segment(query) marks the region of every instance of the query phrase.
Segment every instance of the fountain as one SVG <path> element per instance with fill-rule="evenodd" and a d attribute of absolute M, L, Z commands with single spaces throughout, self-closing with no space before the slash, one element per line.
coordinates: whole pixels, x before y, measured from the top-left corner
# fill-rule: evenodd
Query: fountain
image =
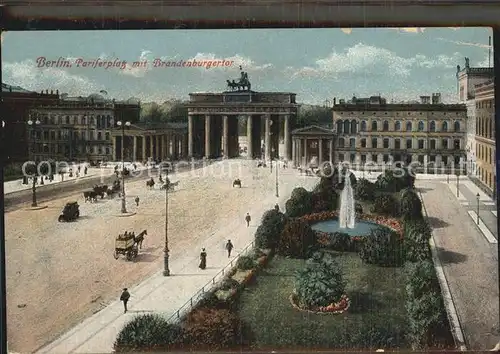
<path fill-rule="evenodd" d="M 347 170 L 344 185 L 344 187 L 341 193 L 340 205 L 339 216 L 339 225 L 341 229 L 347 229 L 345 228 L 353 229 L 355 228 L 356 220 L 355 202 L 354 197 L 353 189 L 351 185 L 351 172 Z"/>
<path fill-rule="evenodd" d="M 362 237 L 370 235 L 372 230 L 381 226 L 373 222 L 362 220 L 356 221 L 356 214 L 354 193 L 351 183 L 351 172 L 346 170 L 346 174 L 344 186 L 340 196 L 340 206 L 338 216 L 338 218 L 316 222 L 310 226 L 314 230 L 329 233 L 339 232 L 347 234 L 350 236 Z"/>

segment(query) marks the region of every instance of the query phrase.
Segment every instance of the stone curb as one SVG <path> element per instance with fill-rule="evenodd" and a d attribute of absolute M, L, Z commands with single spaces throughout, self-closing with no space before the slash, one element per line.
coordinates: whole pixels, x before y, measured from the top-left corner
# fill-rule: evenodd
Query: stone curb
<path fill-rule="evenodd" d="M 128 217 L 138 214 L 135 212 L 126 212 L 128 213 L 123 213 L 113 215 L 116 217 Z"/>
<path fill-rule="evenodd" d="M 39 210 L 45 209 L 49 206 L 45 205 L 41 205 L 43 206 L 29 207 L 24 210 L 30 211 Z"/>
<path fill-rule="evenodd" d="M 432 232 L 432 237 L 429 242 L 431 250 L 433 262 L 440 285 L 444 303 L 450 324 L 455 343 L 460 351 L 466 351 L 467 349 L 463 332 L 459 318 L 447 280 L 440 260 L 437 253 L 434 237 L 434 233 Z M 426 218 L 427 220 L 428 216 L 427 212 L 420 190 L 419 195 Z"/>

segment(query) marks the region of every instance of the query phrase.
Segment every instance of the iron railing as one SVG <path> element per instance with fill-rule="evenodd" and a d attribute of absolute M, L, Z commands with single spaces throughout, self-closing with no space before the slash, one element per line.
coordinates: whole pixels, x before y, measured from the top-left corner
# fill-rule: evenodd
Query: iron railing
<path fill-rule="evenodd" d="M 235 265 L 237 261 L 241 256 L 245 255 L 254 248 L 254 243 L 253 241 L 245 247 L 231 262 L 224 267 L 208 282 L 187 301 L 168 318 L 167 321 L 173 323 L 179 322 L 183 317 L 192 310 L 205 295 L 209 291 L 215 286 L 215 284 L 222 280 L 229 270 L 231 270 Z"/>

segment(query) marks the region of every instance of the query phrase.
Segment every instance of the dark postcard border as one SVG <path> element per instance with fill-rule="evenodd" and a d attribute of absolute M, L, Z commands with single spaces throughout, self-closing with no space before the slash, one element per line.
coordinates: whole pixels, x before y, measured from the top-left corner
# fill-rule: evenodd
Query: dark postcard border
<path fill-rule="evenodd" d="M 73 0 L 59 1 L 49 0 L 27 1 L 4 0 L 0 12 L 0 30 L 5 31 L 40 30 L 111 30 L 156 29 L 230 29 L 253 28 L 319 28 L 364 27 L 453 27 L 494 26 L 493 31 L 495 81 L 495 102 L 500 103 L 500 0 L 431 0 L 427 1 L 417 0 L 353 0 L 278 1 L 274 0 L 250 0 L 228 1 L 223 0 L 119 1 L 102 1 L 98 0 L 78 1 Z M 3 136 L 0 135 L 0 321 L 0 354 L 7 352 L 6 289 L 5 256 L 5 233 L 3 172 L 4 160 L 2 153 Z M 500 202 L 499 192 L 500 179 L 499 170 L 500 158 L 500 108 L 495 113 L 495 128 L 497 172 L 495 198 L 498 206 Z M 500 231 L 500 222 L 497 217 L 497 227 Z M 0 116 L 3 111 L 0 101 Z M 0 126 L 0 134 L 3 130 Z"/>

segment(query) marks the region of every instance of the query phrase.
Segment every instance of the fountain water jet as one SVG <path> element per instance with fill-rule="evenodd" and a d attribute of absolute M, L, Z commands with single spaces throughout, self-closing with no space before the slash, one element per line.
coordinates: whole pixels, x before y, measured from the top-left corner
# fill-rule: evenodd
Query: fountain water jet
<path fill-rule="evenodd" d="M 344 187 L 341 193 L 340 205 L 339 218 L 339 225 L 341 229 L 347 228 L 351 229 L 355 228 L 356 220 L 355 201 L 354 196 L 353 189 L 351 185 L 351 173 L 348 169 L 346 172 L 345 181 Z"/>

